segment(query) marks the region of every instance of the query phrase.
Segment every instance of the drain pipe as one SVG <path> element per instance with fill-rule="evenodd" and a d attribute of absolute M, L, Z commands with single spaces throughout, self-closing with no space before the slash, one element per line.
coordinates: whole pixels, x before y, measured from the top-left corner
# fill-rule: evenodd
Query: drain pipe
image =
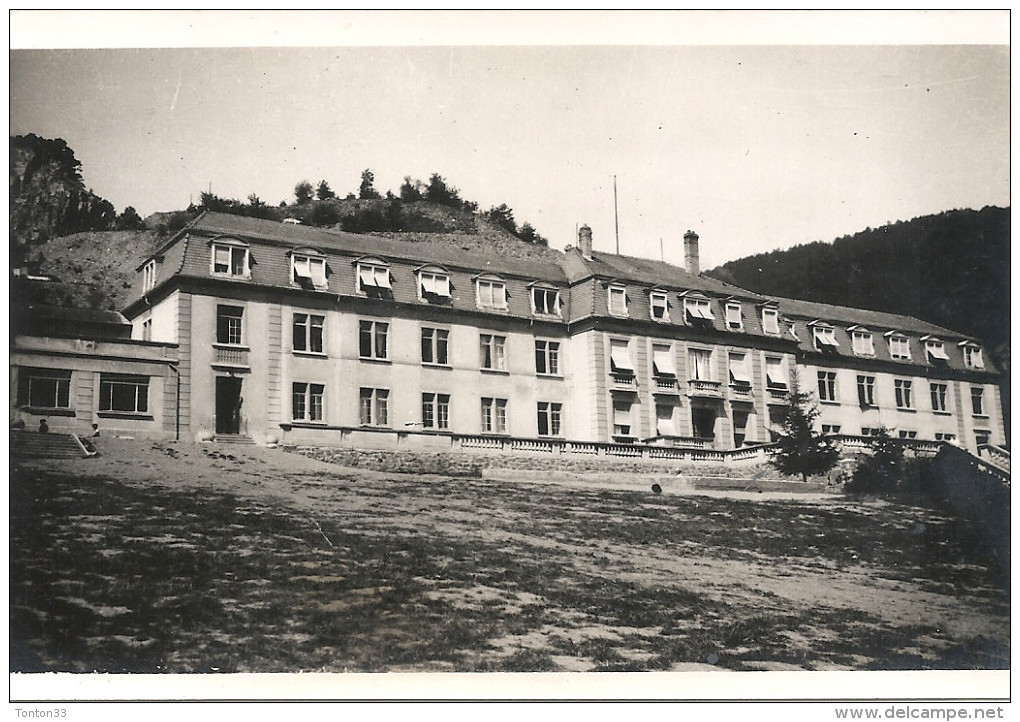
<path fill-rule="evenodd" d="M 176 379 L 175 423 L 175 441 L 180 441 L 180 411 L 181 389 L 181 378 L 180 369 L 172 363 L 168 363 L 168 368 L 175 373 Z"/>

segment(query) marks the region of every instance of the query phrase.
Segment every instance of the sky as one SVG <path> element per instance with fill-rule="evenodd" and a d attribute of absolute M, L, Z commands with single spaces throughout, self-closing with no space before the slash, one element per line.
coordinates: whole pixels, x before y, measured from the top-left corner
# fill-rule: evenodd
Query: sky
<path fill-rule="evenodd" d="M 120 209 L 132 205 L 140 214 L 181 209 L 205 190 L 244 201 L 252 192 L 271 204 L 292 200 L 296 182 L 326 180 L 340 196 L 358 189 L 362 169 L 372 169 L 377 190 L 397 192 L 405 175 L 424 180 L 437 172 L 483 209 L 505 203 L 559 249 L 575 243 L 578 224 L 592 226 L 595 250 L 616 251 L 621 253 L 683 264 L 682 236 L 688 228 L 700 234 L 702 269 L 757 252 L 837 237 L 889 222 L 957 208 L 1009 205 L 1009 12 L 730 12 L 164 12 L 15 12 L 11 14 L 10 133 L 64 138 L 81 162 L 85 184 Z"/>

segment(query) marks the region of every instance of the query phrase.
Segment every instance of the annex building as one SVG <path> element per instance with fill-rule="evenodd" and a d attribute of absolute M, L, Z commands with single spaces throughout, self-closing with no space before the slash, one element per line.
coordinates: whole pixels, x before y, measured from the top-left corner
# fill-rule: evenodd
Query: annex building
<path fill-rule="evenodd" d="M 725 452 L 753 448 L 772 440 L 794 379 L 817 393 L 823 431 L 858 441 L 883 426 L 907 443 L 952 442 L 976 454 L 980 445 L 1005 443 L 997 374 L 977 340 L 914 318 L 755 294 L 699 274 L 697 234 L 684 235 L 685 266 L 593 251 L 591 229 L 581 227 L 577 244 L 554 262 L 518 260 L 442 246 L 319 229 L 207 211 L 138 268 L 141 294 L 124 309 L 135 342 L 174 345 L 179 373 L 179 404 L 173 413 L 182 438 L 247 437 L 261 444 L 507 448 L 540 451 L 556 447 L 594 453 L 599 445 L 648 447 L 667 459 L 669 450 L 690 449 Z"/>

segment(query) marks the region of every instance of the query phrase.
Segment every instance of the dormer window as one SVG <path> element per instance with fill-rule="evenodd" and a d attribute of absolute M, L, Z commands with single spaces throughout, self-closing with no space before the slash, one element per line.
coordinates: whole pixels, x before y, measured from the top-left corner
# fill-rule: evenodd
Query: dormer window
<path fill-rule="evenodd" d="M 924 338 L 926 356 L 930 364 L 939 365 L 947 365 L 950 360 L 945 350 L 943 342 L 936 338 Z"/>
<path fill-rule="evenodd" d="M 963 365 L 970 369 L 983 369 L 985 366 L 985 360 L 981 353 L 981 347 L 965 341 L 960 345 L 963 349 Z"/>
<path fill-rule="evenodd" d="M 392 292 L 389 266 L 379 261 L 373 260 L 357 261 L 358 291 L 376 297 L 389 296 Z"/>
<path fill-rule="evenodd" d="M 308 290 L 322 290 L 327 288 L 326 265 L 326 258 L 317 254 L 295 252 L 291 254 L 291 274 L 292 282 Z"/>
<path fill-rule="evenodd" d="M 887 334 L 889 341 L 889 351 L 891 358 L 899 360 L 909 360 L 911 355 L 908 338 L 905 336 L 896 332 L 891 332 Z"/>
<path fill-rule="evenodd" d="M 448 301 L 451 296 L 450 278 L 448 273 L 441 269 L 420 269 L 418 273 L 418 296 L 421 300 L 433 303 L 440 303 Z"/>
<path fill-rule="evenodd" d="M 874 356 L 874 351 L 873 336 L 872 332 L 861 327 L 850 327 L 848 330 L 851 336 L 852 348 L 854 354 L 858 356 Z"/>
<path fill-rule="evenodd" d="M 507 310 L 508 307 L 506 285 L 503 280 L 496 278 L 478 278 L 476 281 L 476 300 L 478 308 L 493 310 Z"/>
<path fill-rule="evenodd" d="M 628 310 L 626 288 L 621 285 L 610 285 L 608 288 L 608 310 L 609 314 L 619 316 L 628 316 Z"/>
<path fill-rule="evenodd" d="M 669 312 L 668 295 L 665 291 L 651 291 L 649 295 L 650 305 L 650 316 L 652 320 L 663 322 L 670 322 Z"/>
<path fill-rule="evenodd" d="M 836 353 L 839 345 L 835 337 L 834 330 L 831 326 L 823 325 L 815 325 L 812 329 L 814 345 L 815 349 L 824 353 Z"/>
<path fill-rule="evenodd" d="M 695 297 L 684 297 L 684 303 L 685 317 L 688 323 L 704 326 L 711 326 L 714 320 L 710 302 L 707 298 Z"/>
<path fill-rule="evenodd" d="M 779 316 L 778 309 L 766 307 L 761 310 L 762 316 L 762 327 L 764 333 L 774 335 L 780 335 Z"/>
<path fill-rule="evenodd" d="M 560 294 L 558 289 L 537 285 L 531 287 L 531 294 L 532 310 L 533 314 L 543 316 L 552 316 L 559 317 L 561 313 L 561 307 Z"/>
<path fill-rule="evenodd" d="M 725 309 L 726 325 L 729 330 L 743 330 L 742 313 L 741 303 L 734 301 L 728 301 L 725 305 Z"/>
<path fill-rule="evenodd" d="M 151 260 L 143 266 L 143 293 L 146 293 L 152 289 L 155 285 L 157 274 L 157 264 L 155 260 Z"/>
<path fill-rule="evenodd" d="M 211 274 L 218 276 L 245 278 L 250 278 L 250 270 L 251 262 L 249 248 L 246 244 L 235 241 L 219 241 L 211 244 Z"/>

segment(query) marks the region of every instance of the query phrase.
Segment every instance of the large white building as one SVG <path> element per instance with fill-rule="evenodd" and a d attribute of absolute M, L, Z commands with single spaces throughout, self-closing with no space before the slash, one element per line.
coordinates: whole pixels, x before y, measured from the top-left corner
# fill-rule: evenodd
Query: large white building
<path fill-rule="evenodd" d="M 184 437 L 243 436 L 259 442 L 388 446 L 409 441 L 423 446 L 476 445 L 571 443 L 578 450 L 601 444 L 732 450 L 769 442 L 784 408 L 793 374 L 818 394 L 823 430 L 846 437 L 866 436 L 883 426 L 908 442 L 953 442 L 976 453 L 980 445 L 1005 443 L 996 369 L 976 340 L 910 317 L 758 295 L 698 273 L 698 236 L 688 231 L 683 240 L 687 267 L 593 251 L 590 228 L 582 227 L 578 244 L 550 263 L 468 253 L 453 246 L 426 245 L 209 212 L 171 239 L 139 268 L 141 295 L 124 310 L 137 340 L 177 344 L 180 375 L 179 426 Z"/>

